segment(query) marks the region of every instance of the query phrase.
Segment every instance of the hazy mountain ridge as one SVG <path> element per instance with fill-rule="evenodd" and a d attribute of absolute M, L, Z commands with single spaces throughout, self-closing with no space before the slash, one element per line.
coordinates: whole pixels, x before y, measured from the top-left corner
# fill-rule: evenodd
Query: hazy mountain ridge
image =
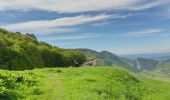
<path fill-rule="evenodd" d="M 140 70 L 152 70 L 156 68 L 159 63 L 160 62 L 152 59 L 148 59 L 138 58 L 136 60 L 140 63 L 138 63 L 140 67 Z"/>
<path fill-rule="evenodd" d="M 152 59 L 143 58 L 139 57 L 135 59 L 125 58 L 127 57 L 121 57 L 117 55 L 107 51 L 104 51 L 98 52 L 94 50 L 86 49 L 77 49 L 83 52 L 85 53 L 83 54 L 85 54 L 88 61 L 97 59 L 98 66 L 111 66 L 115 65 L 122 66 L 124 68 L 135 71 L 141 71 L 141 72 L 146 70 L 148 71 L 152 71 L 157 70 L 158 72 L 158 70 L 163 72 L 166 71 L 167 73 L 167 69 L 169 69 L 168 72 L 170 72 L 170 60 L 163 60 L 165 61 Z M 139 67 L 141 68 L 138 68 Z"/>
<path fill-rule="evenodd" d="M 166 61 L 160 62 L 160 64 L 158 64 L 157 69 L 158 70 L 165 73 L 165 74 L 169 74 L 170 76 L 170 60 L 168 60 Z"/>
<path fill-rule="evenodd" d="M 133 54 L 125 55 L 121 55 L 121 57 L 124 57 L 130 59 L 137 59 L 138 57 L 148 59 L 152 59 L 161 61 L 170 59 L 170 52 L 165 52 L 167 53 L 153 53 L 139 54 Z"/>

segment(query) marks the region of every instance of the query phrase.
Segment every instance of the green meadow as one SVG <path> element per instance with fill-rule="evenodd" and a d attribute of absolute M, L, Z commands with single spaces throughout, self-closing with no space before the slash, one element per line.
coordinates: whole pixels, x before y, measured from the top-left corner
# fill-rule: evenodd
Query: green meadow
<path fill-rule="evenodd" d="M 170 100 L 170 83 L 167 82 L 136 76 L 134 74 L 130 73 L 123 69 L 115 67 L 83 67 L 77 68 L 72 67 L 68 68 L 50 68 L 38 69 L 23 71 L 10 71 L 0 70 L 0 96 L 1 100 Z"/>

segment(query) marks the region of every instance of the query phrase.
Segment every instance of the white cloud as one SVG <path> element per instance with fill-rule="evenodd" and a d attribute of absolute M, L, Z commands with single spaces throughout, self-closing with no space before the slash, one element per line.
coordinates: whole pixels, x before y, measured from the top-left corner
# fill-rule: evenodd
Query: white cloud
<path fill-rule="evenodd" d="M 0 10 L 25 10 L 38 9 L 47 11 L 60 12 L 64 12 L 68 13 L 79 12 L 94 11 L 109 10 L 122 9 L 137 10 L 141 10 L 150 8 L 161 5 L 162 4 L 166 1 L 169 1 L 167 0 L 154 0 L 146 2 L 146 0 L 0 0 Z M 140 4 L 141 5 L 136 5 L 136 4 Z M 145 2 L 147 3 L 142 3 Z"/>
<path fill-rule="evenodd" d="M 118 19 L 127 17 L 130 15 L 126 16 L 128 15 L 111 15 L 102 14 L 94 16 L 83 15 L 72 17 L 65 17 L 52 20 L 48 20 L 32 21 L 19 23 L 7 25 L 6 26 L 2 26 L 2 27 L 7 29 L 11 31 L 16 31 L 27 32 L 31 32 L 42 33 L 40 32 L 47 33 L 59 32 L 66 31 L 76 31 L 76 29 L 69 28 L 67 27 L 83 24 L 90 23 L 94 22 L 103 21 L 110 19 Z"/>
<path fill-rule="evenodd" d="M 136 5 L 131 7 L 130 9 L 133 10 L 140 10 L 147 9 L 159 6 L 164 5 L 168 2 L 170 1 L 167 0 L 157 0 L 153 1 L 143 4 Z"/>
<path fill-rule="evenodd" d="M 39 28 L 35 29 L 31 30 L 32 29 L 17 29 L 11 31 L 26 33 L 33 33 L 37 35 L 50 35 L 56 33 L 72 32 L 76 32 L 80 30 L 81 29 L 75 28 L 62 28 L 54 27 L 52 28 L 48 28 L 40 29 L 42 28 L 37 29 Z"/>
<path fill-rule="evenodd" d="M 164 30 L 160 29 L 146 29 L 144 30 L 132 32 L 124 33 L 123 34 L 129 37 L 130 35 L 130 37 L 134 37 L 145 36 L 150 34 L 162 32 Z"/>
<path fill-rule="evenodd" d="M 99 27 L 102 27 L 111 23 L 112 22 L 102 22 L 98 23 L 94 23 L 90 25 L 92 26 Z"/>
<path fill-rule="evenodd" d="M 125 15 L 115 15 L 117 14 L 113 15 L 112 14 L 112 19 L 125 19 L 132 16 L 137 15 L 135 14 L 130 14 L 132 13 Z M 106 22 L 102 22 L 96 23 L 91 24 L 91 26 L 95 26 L 100 27 L 110 24 L 112 22 L 107 21 Z"/>
<path fill-rule="evenodd" d="M 42 40 L 47 41 L 56 41 L 69 40 L 74 40 L 87 39 L 95 38 L 104 37 L 102 35 L 98 35 L 88 34 L 81 34 L 83 35 L 78 35 L 68 36 L 56 37 L 52 37 L 45 39 Z"/>

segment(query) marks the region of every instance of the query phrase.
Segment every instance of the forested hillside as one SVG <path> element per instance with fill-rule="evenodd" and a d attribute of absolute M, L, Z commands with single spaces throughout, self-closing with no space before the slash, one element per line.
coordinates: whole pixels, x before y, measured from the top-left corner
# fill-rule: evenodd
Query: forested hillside
<path fill-rule="evenodd" d="M 0 29 L 0 67 L 1 69 L 18 70 L 30 69 L 46 67 L 61 67 L 74 66 L 74 61 L 76 61 L 80 64 L 84 63 L 86 60 L 84 54 L 79 51 L 73 50 L 63 49 L 56 47 L 50 45 L 46 43 L 37 41 L 36 37 L 32 34 L 26 33 L 28 34 L 22 34 L 19 32 L 10 32 L 4 29 Z"/>

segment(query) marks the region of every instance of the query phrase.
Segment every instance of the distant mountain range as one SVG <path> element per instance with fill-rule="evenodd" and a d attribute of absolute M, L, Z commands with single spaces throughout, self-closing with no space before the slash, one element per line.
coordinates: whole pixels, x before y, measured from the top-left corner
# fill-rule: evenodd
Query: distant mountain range
<path fill-rule="evenodd" d="M 151 59 L 149 59 L 137 58 L 136 61 L 138 65 L 136 65 L 139 70 L 152 70 L 156 69 L 158 64 L 159 64 L 159 61 Z"/>
<path fill-rule="evenodd" d="M 140 54 L 133 54 L 125 55 L 121 55 L 121 57 L 124 57 L 130 59 L 136 59 L 140 57 L 140 58 L 151 59 L 158 60 L 163 61 L 161 60 L 166 60 L 170 59 L 170 52 L 166 52 L 168 53 L 154 53 Z"/>
<path fill-rule="evenodd" d="M 170 62 L 168 54 L 170 53 L 164 54 L 152 54 L 146 55 L 148 54 L 138 55 L 133 55 L 123 56 L 119 56 L 110 52 L 106 51 L 104 51 L 98 52 L 93 50 L 87 49 L 77 49 L 80 51 L 84 53 L 85 54 L 88 61 L 95 60 L 97 61 L 98 66 L 120 66 L 129 70 L 136 71 L 145 71 L 143 70 L 150 71 L 158 70 L 160 71 L 164 71 L 168 70 L 169 73 L 170 71 Z"/>

